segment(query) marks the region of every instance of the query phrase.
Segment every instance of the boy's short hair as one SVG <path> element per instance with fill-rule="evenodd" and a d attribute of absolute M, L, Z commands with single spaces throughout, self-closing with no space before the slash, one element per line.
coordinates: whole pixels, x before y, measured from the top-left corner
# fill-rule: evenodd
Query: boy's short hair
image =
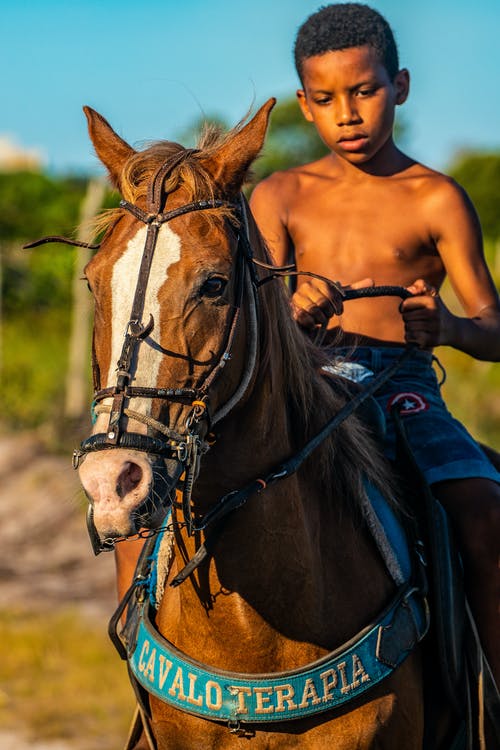
<path fill-rule="evenodd" d="M 380 13 L 364 4 L 358 3 L 342 3 L 323 6 L 306 20 L 299 29 L 295 40 L 294 51 L 295 64 L 299 77 L 302 82 L 303 62 L 310 57 L 323 54 L 327 52 L 368 45 L 374 49 L 393 81 L 399 70 L 398 52 L 392 29 Z"/>

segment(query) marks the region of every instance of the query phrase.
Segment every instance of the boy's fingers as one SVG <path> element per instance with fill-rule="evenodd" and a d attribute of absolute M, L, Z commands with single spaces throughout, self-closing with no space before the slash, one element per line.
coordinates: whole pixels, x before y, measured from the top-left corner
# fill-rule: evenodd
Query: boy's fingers
<path fill-rule="evenodd" d="M 402 312 L 405 329 L 405 339 L 407 343 L 414 343 L 421 347 L 432 347 L 439 344 L 441 328 L 440 316 L 436 312 L 436 308 L 430 308 L 422 304 L 419 306 Z"/>
<path fill-rule="evenodd" d="M 437 294 L 434 296 L 429 296 L 427 295 L 410 297 L 402 301 L 399 306 L 400 312 L 404 315 L 417 310 L 425 310 L 433 312 L 438 308 L 438 299 Z"/>
<path fill-rule="evenodd" d="M 357 281 L 343 287 L 345 289 L 361 289 L 375 286 L 375 281 L 371 278 L 364 278 L 364 279 Z"/>
<path fill-rule="evenodd" d="M 305 317 L 303 313 L 306 313 L 313 318 L 316 324 L 324 325 L 334 314 L 340 315 L 342 311 L 342 295 L 335 287 L 331 287 L 327 284 L 323 282 L 316 283 L 306 282 L 299 287 L 292 298 L 295 317 L 300 323 Z"/>
<path fill-rule="evenodd" d="M 294 319 L 302 326 L 308 328 L 312 328 L 318 325 L 326 325 L 328 321 L 332 316 L 326 314 L 324 310 L 319 306 L 315 304 L 310 304 L 304 305 L 294 299 L 293 304 Z"/>
<path fill-rule="evenodd" d="M 430 284 L 422 279 L 417 279 L 412 285 L 406 287 L 409 292 L 414 295 L 428 295 L 432 297 L 438 296 L 438 292 L 435 287 Z"/>
<path fill-rule="evenodd" d="M 294 308 L 294 317 L 296 321 L 300 327 L 311 331 L 315 328 L 317 324 L 314 318 L 307 312 L 303 310 Z"/>

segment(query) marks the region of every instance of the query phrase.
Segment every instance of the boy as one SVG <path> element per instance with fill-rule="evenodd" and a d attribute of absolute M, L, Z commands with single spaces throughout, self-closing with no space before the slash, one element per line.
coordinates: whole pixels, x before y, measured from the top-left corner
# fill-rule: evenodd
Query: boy
<path fill-rule="evenodd" d="M 371 277 L 355 286 L 373 284 L 406 286 L 415 296 L 402 302 L 393 298 L 372 298 L 347 303 L 342 313 L 342 300 L 328 284 L 313 280 L 300 283 L 291 300 L 297 322 L 307 330 L 328 322 L 327 340 L 336 344 L 335 353 L 352 359 L 359 380 L 373 377 L 398 355 L 406 341 L 418 344 L 420 351 L 375 395 L 387 416 L 391 403 L 399 402 L 415 457 L 437 497 L 449 512 L 460 541 L 466 570 L 466 589 L 495 679 L 500 684 L 499 546 L 500 534 L 500 476 L 464 428 L 449 415 L 441 398 L 432 363 L 432 347 L 447 344 L 480 359 L 500 361 L 500 309 L 498 296 L 483 257 L 480 225 L 468 197 L 453 181 L 406 156 L 393 143 L 394 108 L 406 100 L 409 89 L 409 71 L 399 68 L 397 48 L 390 27 L 380 14 L 363 4 L 349 3 L 324 7 L 307 19 L 297 34 L 294 57 L 302 88 L 296 93 L 305 118 L 313 123 L 331 153 L 318 161 L 272 175 L 255 188 L 251 201 L 252 210 L 278 266 L 295 259 L 298 270 L 309 270 L 348 285 L 351 280 Z M 447 273 L 468 317 L 456 317 L 445 307 L 438 292 Z M 388 418 L 387 454 L 391 456 L 392 427 Z M 341 311 L 340 326 L 333 315 Z"/>

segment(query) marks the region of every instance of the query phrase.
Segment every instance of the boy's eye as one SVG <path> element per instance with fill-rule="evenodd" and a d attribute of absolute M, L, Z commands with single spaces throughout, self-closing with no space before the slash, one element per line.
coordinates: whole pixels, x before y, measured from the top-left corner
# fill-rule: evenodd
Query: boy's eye
<path fill-rule="evenodd" d="M 316 105 L 326 105 L 330 103 L 331 102 L 331 98 L 329 97 L 323 97 L 314 100 Z"/>
<path fill-rule="evenodd" d="M 366 89 L 361 89 L 357 91 L 357 95 L 360 97 L 368 97 L 374 94 L 376 90 L 375 88 L 364 88 Z"/>

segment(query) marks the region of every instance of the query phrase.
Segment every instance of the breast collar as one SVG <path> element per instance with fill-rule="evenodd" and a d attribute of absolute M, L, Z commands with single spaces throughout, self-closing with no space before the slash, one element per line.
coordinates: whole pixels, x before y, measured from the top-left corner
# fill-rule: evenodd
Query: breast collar
<path fill-rule="evenodd" d="M 231 732 L 237 733 L 246 725 L 278 722 L 303 718 L 346 705 L 389 676 L 406 658 L 427 633 L 429 621 L 424 567 L 420 551 L 410 549 L 405 531 L 387 501 L 375 486 L 366 482 L 365 510 L 369 529 L 396 588 L 394 598 L 372 622 L 346 643 L 317 661 L 289 671 L 263 674 L 229 672 L 206 665 L 180 651 L 158 631 L 154 623 L 154 608 L 160 605 L 155 600 L 158 552 L 162 540 L 148 539 L 137 568 L 134 582 L 110 621 L 109 634 L 122 658 L 128 661 L 131 678 L 149 693 L 175 708 L 202 718 L 226 722 Z M 126 626 L 119 633 L 121 618 L 127 607 Z"/>

